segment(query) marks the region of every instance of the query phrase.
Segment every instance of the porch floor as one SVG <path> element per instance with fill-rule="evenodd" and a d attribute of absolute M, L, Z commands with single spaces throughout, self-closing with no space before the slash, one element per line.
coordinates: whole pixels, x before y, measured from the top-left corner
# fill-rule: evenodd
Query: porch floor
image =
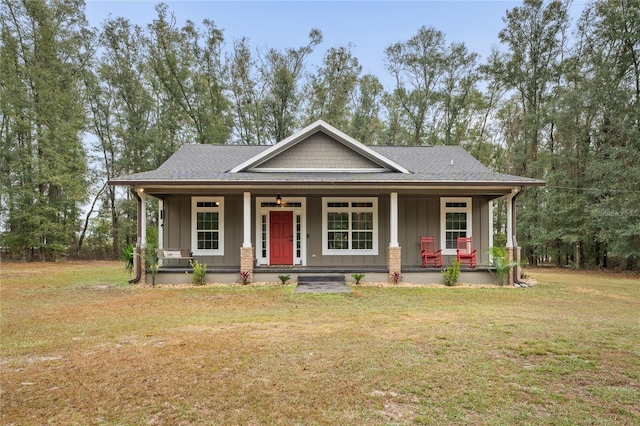
<path fill-rule="evenodd" d="M 387 267 L 379 266 L 301 266 L 297 265 L 289 266 L 276 265 L 274 266 L 258 266 L 253 269 L 254 273 L 282 273 L 325 274 L 377 273 L 387 273 Z M 420 266 L 411 266 L 403 265 L 401 269 L 403 273 L 439 273 L 448 267 L 448 265 L 438 268 L 432 267 L 424 268 Z M 181 273 L 190 272 L 194 269 L 189 266 L 167 266 L 159 268 L 158 273 Z M 240 267 L 225 267 L 207 266 L 207 273 L 240 273 Z M 461 266 L 460 272 L 492 272 L 496 269 L 487 265 L 479 265 L 473 268 Z"/>

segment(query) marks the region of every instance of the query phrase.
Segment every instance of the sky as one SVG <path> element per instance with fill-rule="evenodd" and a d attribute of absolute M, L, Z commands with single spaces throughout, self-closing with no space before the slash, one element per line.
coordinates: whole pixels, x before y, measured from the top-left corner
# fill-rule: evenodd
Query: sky
<path fill-rule="evenodd" d="M 414 36 L 422 26 L 431 27 L 444 32 L 447 43 L 464 42 L 469 50 L 479 54 L 481 63 L 487 58 L 493 46 L 499 46 L 498 33 L 504 26 L 503 18 L 506 11 L 522 3 L 518 1 L 494 0 L 410 1 L 252 1 L 183 0 L 179 1 L 165 1 L 180 27 L 188 19 L 200 24 L 205 19 L 212 20 L 223 33 L 226 46 L 231 47 L 234 41 L 247 37 L 252 48 L 297 48 L 307 44 L 309 31 L 313 28 L 321 29 L 323 41 L 309 58 L 309 65 L 320 65 L 324 54 L 329 48 L 352 44 L 352 51 L 359 61 L 364 73 L 373 73 L 384 83 L 388 75 L 384 67 L 384 51 L 389 45 L 407 40 Z M 120 1 L 116 0 L 86 0 L 86 15 L 91 26 L 99 26 L 106 18 L 121 16 L 143 26 L 151 22 L 157 15 L 153 7 L 160 1 L 150 0 Z M 577 17 L 586 2 L 578 0 L 572 4 L 572 16 Z"/>

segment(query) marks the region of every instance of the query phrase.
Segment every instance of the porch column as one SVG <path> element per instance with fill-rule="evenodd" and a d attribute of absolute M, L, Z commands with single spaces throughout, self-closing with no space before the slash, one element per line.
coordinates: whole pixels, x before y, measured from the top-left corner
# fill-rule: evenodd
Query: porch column
<path fill-rule="evenodd" d="M 401 274 L 401 248 L 398 241 L 398 193 L 393 191 L 390 195 L 390 239 L 387 251 L 388 270 L 390 275 L 396 273 Z"/>
<path fill-rule="evenodd" d="M 146 196 L 144 192 L 144 188 L 139 188 L 138 193 L 141 200 L 141 215 L 139 219 L 141 224 L 140 233 L 140 252 L 139 259 L 141 270 L 141 275 L 139 283 L 143 285 L 147 283 L 146 277 L 147 277 L 147 266 L 146 258 L 147 242 L 146 238 L 147 228 L 147 219 Z"/>
<path fill-rule="evenodd" d="M 158 235 L 157 248 L 160 249 L 164 248 L 164 232 L 163 234 L 164 226 L 164 202 L 162 199 L 158 199 L 158 231 L 157 229 Z M 157 259 L 159 266 L 163 266 L 163 259 Z"/>
<path fill-rule="evenodd" d="M 243 214 L 244 220 L 243 231 L 243 244 L 241 248 L 240 265 L 240 273 L 249 273 L 247 282 L 252 281 L 253 268 L 254 264 L 254 250 L 251 241 L 251 192 L 244 192 Z"/>
<path fill-rule="evenodd" d="M 507 195 L 507 224 L 506 228 L 507 234 L 506 247 L 507 263 L 513 262 L 515 257 L 514 245 L 515 241 L 514 218 L 515 212 L 513 200 L 515 195 L 517 194 L 517 190 L 512 190 L 512 192 Z M 508 281 L 507 281 L 509 285 L 513 285 L 517 277 L 514 273 L 514 268 L 509 268 Z M 517 272 L 518 267 L 516 267 Z"/>
<path fill-rule="evenodd" d="M 398 195 L 395 191 L 390 194 L 390 240 L 389 247 L 399 247 L 398 238 Z"/>

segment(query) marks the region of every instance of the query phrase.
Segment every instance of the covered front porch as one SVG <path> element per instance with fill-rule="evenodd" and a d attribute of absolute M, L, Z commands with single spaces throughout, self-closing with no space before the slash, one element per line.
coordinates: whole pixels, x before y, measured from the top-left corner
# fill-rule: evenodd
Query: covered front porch
<path fill-rule="evenodd" d="M 342 274 L 347 282 L 355 282 L 350 274 L 365 274 L 364 282 L 389 282 L 391 273 L 399 273 L 401 282 L 420 284 L 443 284 L 442 270 L 450 266 L 455 256 L 455 250 L 445 251 L 443 267 L 421 267 L 419 239 L 421 235 L 441 234 L 445 217 L 440 210 L 446 201 L 464 199 L 469 201 L 468 232 L 474 234 L 474 244 L 479 250 L 479 264 L 474 268 L 462 265 L 460 282 L 475 284 L 497 283 L 487 248 L 493 245 L 492 202 L 502 198 L 507 199 L 507 249 L 514 260 L 518 253 L 514 247 L 513 220 L 516 191 L 503 194 L 478 190 L 469 197 L 451 197 L 460 194 L 452 191 L 443 194 L 440 190 L 416 190 L 392 191 L 381 195 L 379 190 L 359 190 L 358 196 L 351 190 L 335 188 L 333 197 L 323 197 L 323 190 L 307 188 L 304 197 L 299 189 L 265 188 L 252 192 L 216 191 L 219 197 L 205 197 L 203 192 L 190 191 L 167 193 L 167 188 L 133 187 L 133 191 L 139 199 L 139 228 L 140 272 L 139 281 L 151 284 L 150 265 L 143 264 L 147 250 L 146 200 L 151 197 L 158 200 L 158 247 L 192 251 L 192 258 L 207 265 L 206 283 L 241 283 L 240 272 L 248 273 L 250 282 L 280 282 L 278 275 L 290 275 L 290 282 L 296 282 L 299 275 L 327 273 Z M 370 204 L 357 202 L 376 213 L 369 216 L 372 221 L 370 255 L 349 253 L 334 255 L 327 237 L 333 232 L 323 220 L 329 215 L 328 208 L 338 205 L 335 200 L 372 200 Z M 206 199 L 203 210 L 220 210 L 218 230 L 225 236 L 218 236 L 217 255 L 197 252 L 198 236 L 192 232 L 198 222 L 198 201 Z M 157 284 L 189 283 L 191 269 L 188 259 L 163 259 L 155 278 Z M 289 230 L 285 238 L 285 246 L 289 256 L 272 256 L 274 235 L 270 218 L 273 213 L 289 212 L 290 220 L 284 223 Z M 445 242 L 446 234 L 437 238 L 441 247 Z"/>

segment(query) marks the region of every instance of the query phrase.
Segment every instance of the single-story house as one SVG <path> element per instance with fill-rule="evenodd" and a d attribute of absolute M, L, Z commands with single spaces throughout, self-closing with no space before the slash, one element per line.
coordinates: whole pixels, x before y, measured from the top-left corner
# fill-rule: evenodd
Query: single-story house
<path fill-rule="evenodd" d="M 249 273 L 253 281 L 277 281 L 278 274 L 288 274 L 294 282 L 300 274 L 339 273 L 349 281 L 352 273 L 366 273 L 365 281 L 388 281 L 390 273 L 401 273 L 402 281 L 420 283 L 442 283 L 440 268 L 421 266 L 420 236 L 431 236 L 442 253 L 444 268 L 456 258 L 456 237 L 470 237 L 478 258 L 478 267 L 464 267 L 461 280 L 467 282 L 493 282 L 488 249 L 493 245 L 492 201 L 502 198 L 507 199 L 507 250 L 512 259 L 518 254 L 515 232 L 515 199 L 524 187 L 545 185 L 539 180 L 497 173 L 490 170 L 459 146 L 366 146 L 325 122 L 317 121 L 280 142 L 270 146 L 212 145 L 185 144 L 157 169 L 112 179 L 110 185 L 128 185 L 138 200 L 138 251 L 145 251 L 146 220 L 145 199 L 152 196 L 159 201 L 159 247 L 167 250 L 156 283 L 188 282 L 189 255 L 208 266 L 207 282 L 239 282 L 239 272 Z M 139 269 L 138 278 L 146 279 L 144 263 Z"/>

